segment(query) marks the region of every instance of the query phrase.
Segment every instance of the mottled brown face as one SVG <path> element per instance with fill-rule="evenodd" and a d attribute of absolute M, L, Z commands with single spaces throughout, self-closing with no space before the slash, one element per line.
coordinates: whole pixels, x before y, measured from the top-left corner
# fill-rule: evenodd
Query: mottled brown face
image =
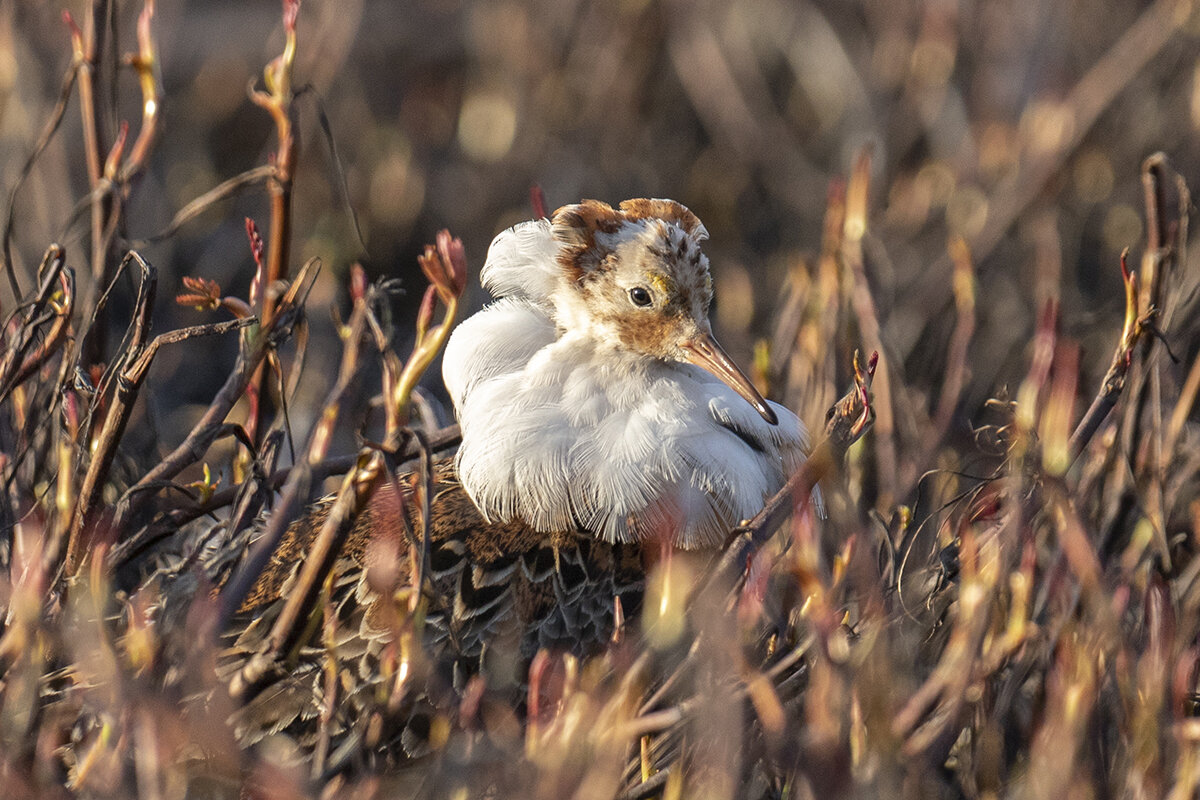
<path fill-rule="evenodd" d="M 659 360 L 693 363 L 711 372 L 749 401 L 769 423 L 776 424 L 775 416 L 763 398 L 712 337 L 708 311 L 713 295 L 708 262 L 699 245 L 708 235 L 698 218 L 683 206 L 670 200 L 627 200 L 616 210 L 599 201 L 589 200 L 557 210 L 552 220 L 555 237 L 563 246 L 559 259 L 567 285 L 557 298 L 560 316 L 574 328 L 581 328 L 612 347 L 640 353 Z"/>

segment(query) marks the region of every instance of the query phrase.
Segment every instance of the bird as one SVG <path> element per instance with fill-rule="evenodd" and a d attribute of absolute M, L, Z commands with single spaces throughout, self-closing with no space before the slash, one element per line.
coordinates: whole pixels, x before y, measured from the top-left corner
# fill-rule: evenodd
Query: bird
<path fill-rule="evenodd" d="M 709 262 L 701 247 L 709 234 L 697 216 L 676 200 L 643 198 L 623 201 L 617 208 L 593 199 L 561 207 L 550 217 L 523 222 L 498 234 L 489 249 L 480 280 L 496 301 L 460 324 L 447 342 L 442 374 L 463 431 L 456 459 L 457 478 L 486 521 L 522 521 L 536 530 L 580 529 L 607 543 L 655 541 L 683 549 L 716 548 L 739 522 L 754 515 L 806 457 L 806 428 L 789 409 L 765 399 L 714 338 L 708 314 L 714 291 Z"/>
<path fill-rule="evenodd" d="M 673 199 L 633 199 L 613 206 L 588 199 L 500 232 L 490 246 L 480 278 L 494 301 L 458 325 L 448 341 L 441 372 L 462 431 L 457 453 L 432 463 L 425 514 L 426 478 L 416 472 L 379 482 L 330 563 L 320 607 L 301 614 L 298 634 L 282 652 L 272 652 L 271 633 L 334 501 L 318 501 L 292 523 L 227 628 L 216 671 L 238 701 L 228 723 L 243 748 L 284 738 L 302 763 L 320 748 L 322 776 L 383 771 L 446 747 L 447 729 L 462 723 L 461 700 L 511 713 L 523 709 L 529 665 L 541 650 L 585 659 L 607 652 L 626 620 L 637 620 L 649 571 L 665 550 L 715 551 L 735 525 L 756 513 L 805 459 L 806 429 L 790 410 L 765 398 L 714 338 L 708 315 L 714 291 L 708 259 L 701 248 L 708 232 L 695 214 Z M 154 577 L 170 615 L 182 619 L 199 585 L 220 594 L 265 526 L 259 524 L 233 532 L 197 527 L 177 560 Z M 422 624 L 413 629 L 407 601 L 415 593 L 423 599 Z M 403 637 L 417 629 L 421 653 L 406 655 Z"/>
<path fill-rule="evenodd" d="M 422 526 L 419 476 L 412 474 L 378 490 L 354 525 L 333 568 L 333 599 L 344 632 L 340 649 L 354 658 L 348 701 L 338 706 L 333 764 L 364 759 L 360 751 L 389 752 L 380 731 L 388 729 L 405 757 L 428 752 L 434 723 L 479 674 L 519 707 L 530 660 L 542 649 L 584 658 L 605 652 L 622 617 L 637 619 L 648 571 L 665 549 L 715 550 L 739 521 L 753 515 L 803 461 L 807 445 L 805 427 L 788 408 L 765 399 L 714 338 L 708 314 L 713 292 L 709 262 L 700 247 L 708 233 L 693 212 L 673 200 L 635 198 L 614 208 L 595 199 L 564 206 L 549 218 L 523 222 L 494 237 L 480 279 L 495 300 L 457 326 L 444 352 L 442 374 L 462 430 L 458 451 L 433 467 L 424 642 L 429 668 L 402 709 L 379 707 L 380 685 L 396 670 L 379 668 L 389 644 L 388 607 L 398 591 L 419 581 L 415 565 Z M 313 641 L 306 668 L 283 667 L 239 710 L 236 721 L 243 742 L 286 731 L 304 748 L 311 747 L 324 688 L 324 642 Z M 224 659 L 228 675 L 258 652 L 330 505 L 326 502 L 293 524 L 240 611 L 236 642 Z M 371 564 L 381 547 L 400 568 L 385 579 Z M 370 724 L 382 714 L 391 724 Z"/>

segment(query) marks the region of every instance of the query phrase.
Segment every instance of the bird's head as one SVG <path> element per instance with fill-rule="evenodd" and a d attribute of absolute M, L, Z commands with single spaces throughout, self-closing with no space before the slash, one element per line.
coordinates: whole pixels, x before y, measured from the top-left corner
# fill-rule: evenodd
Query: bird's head
<path fill-rule="evenodd" d="M 708 234 L 699 219 L 684 206 L 671 200 L 637 199 L 624 201 L 617 210 L 600 201 L 588 200 L 558 209 L 551 219 L 553 234 L 560 245 L 558 260 L 563 278 L 553 300 L 561 326 L 585 332 L 610 347 L 659 360 L 692 363 L 712 373 L 754 406 L 768 423 L 778 423 L 774 411 L 713 337 L 707 313 L 713 296 L 708 260 L 699 247 Z"/>

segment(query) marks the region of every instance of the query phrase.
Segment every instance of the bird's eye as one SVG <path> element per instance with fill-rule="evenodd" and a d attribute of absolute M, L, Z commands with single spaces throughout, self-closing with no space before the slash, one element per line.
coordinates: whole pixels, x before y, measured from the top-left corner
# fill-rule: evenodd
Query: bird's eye
<path fill-rule="evenodd" d="M 629 290 L 629 296 L 632 303 L 637 306 L 644 307 L 651 305 L 652 299 L 650 292 L 646 288 L 638 286 Z"/>

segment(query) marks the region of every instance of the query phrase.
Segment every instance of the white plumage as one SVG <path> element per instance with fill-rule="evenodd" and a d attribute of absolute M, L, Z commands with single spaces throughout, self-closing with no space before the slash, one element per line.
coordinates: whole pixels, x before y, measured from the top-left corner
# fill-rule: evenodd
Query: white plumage
<path fill-rule="evenodd" d="M 497 301 L 463 322 L 449 339 L 442 372 L 460 420 L 463 440 L 457 458 L 459 480 L 486 518 L 497 521 L 519 519 L 542 531 L 585 529 L 610 542 L 661 537 L 685 549 L 721 544 L 730 528 L 756 513 L 804 458 L 805 432 L 797 417 L 782 406 L 763 400 L 711 339 L 707 317 L 711 288 L 707 260 L 698 249 L 707 232 L 695 217 L 677 202 L 640 200 L 623 203 L 618 211 L 593 200 L 559 210 L 552 219 L 522 223 L 498 235 L 491 245 L 481 278 Z"/>

